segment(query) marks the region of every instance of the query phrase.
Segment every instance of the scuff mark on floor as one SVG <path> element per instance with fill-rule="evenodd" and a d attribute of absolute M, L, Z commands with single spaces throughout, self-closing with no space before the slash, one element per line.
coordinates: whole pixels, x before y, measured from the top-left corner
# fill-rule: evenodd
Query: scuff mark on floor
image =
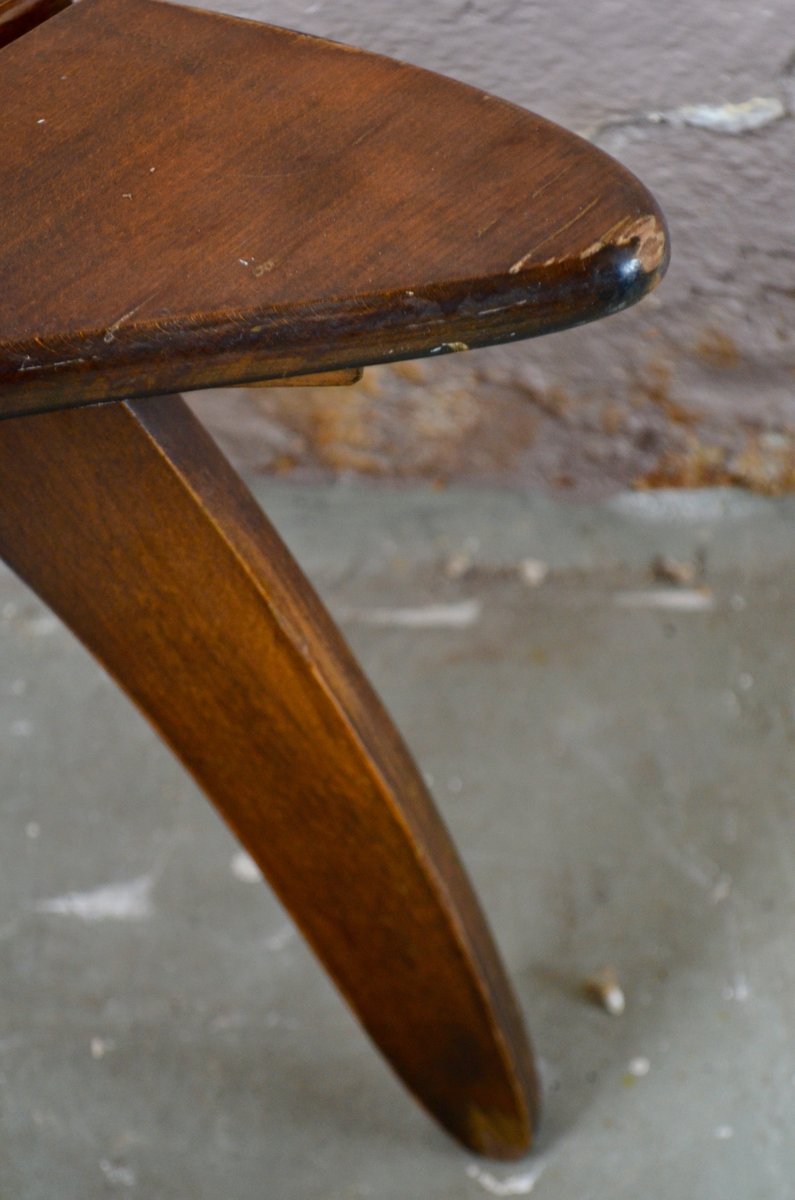
<path fill-rule="evenodd" d="M 109 1184 L 126 1187 L 134 1187 L 136 1183 L 136 1176 L 134 1171 L 130 1167 L 113 1163 L 104 1158 L 100 1160 L 99 1166 L 105 1178 Z"/>
<path fill-rule="evenodd" d="M 50 636 L 62 627 L 60 620 L 55 615 L 45 612 L 29 618 L 25 623 L 26 632 L 38 637 L 45 637 Z"/>
<path fill-rule="evenodd" d="M 706 892 L 710 901 L 714 903 L 714 891 L 724 876 L 718 864 L 699 853 L 694 846 L 680 846 L 672 839 L 670 834 L 654 820 L 647 820 L 646 825 L 649 836 L 661 858 L 667 862 L 694 885 Z"/>
<path fill-rule="evenodd" d="M 36 912 L 56 915 L 73 916 L 86 921 L 115 920 L 138 920 L 147 918 L 152 915 L 151 891 L 153 883 L 153 876 L 145 875 L 132 880 L 110 884 L 85 892 L 69 892 L 57 897 L 40 901 L 34 907 Z"/>
<path fill-rule="evenodd" d="M 285 926 L 264 940 L 266 949 L 272 952 L 278 952 L 286 948 L 293 940 L 296 936 L 296 929 L 292 926 Z"/>
<path fill-rule="evenodd" d="M 614 602 L 619 607 L 630 609 L 641 609 L 664 610 L 682 612 L 711 612 L 715 610 L 715 598 L 707 589 L 693 589 L 683 590 L 663 589 L 658 590 L 624 591 L 615 593 Z"/>
<path fill-rule="evenodd" d="M 382 627 L 424 629 L 441 628 L 458 629 L 467 628 L 477 623 L 481 616 L 482 606 L 479 600 L 467 600 L 456 603 L 448 604 L 432 604 L 420 607 L 400 608 L 373 608 L 349 609 L 338 613 L 339 619 Z"/>

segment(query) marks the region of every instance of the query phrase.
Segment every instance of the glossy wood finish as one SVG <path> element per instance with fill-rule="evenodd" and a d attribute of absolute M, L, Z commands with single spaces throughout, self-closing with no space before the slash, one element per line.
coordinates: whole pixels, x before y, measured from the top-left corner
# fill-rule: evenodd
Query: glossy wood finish
<path fill-rule="evenodd" d="M 595 147 L 531 113 L 430 72 L 297 33 L 150 0 L 81 0 L 3 50 L 0 77 L 0 208 L 3 213 L 3 286 L 0 290 L 0 409 L 5 415 L 112 398 L 279 377 L 456 350 L 548 332 L 606 315 L 634 302 L 660 278 L 667 256 L 664 222 L 651 196 L 633 176 Z"/>
<path fill-rule="evenodd" d="M 476 1150 L 509 1158 L 523 1152 L 530 1140 L 536 1101 L 534 1072 L 516 1006 L 473 892 L 419 775 L 391 722 L 361 674 L 339 634 L 263 513 L 179 397 L 161 397 L 0 421 L 0 554 L 66 622 L 131 695 L 200 783 L 264 872 L 378 1045 L 412 1091 L 451 1133 Z"/>

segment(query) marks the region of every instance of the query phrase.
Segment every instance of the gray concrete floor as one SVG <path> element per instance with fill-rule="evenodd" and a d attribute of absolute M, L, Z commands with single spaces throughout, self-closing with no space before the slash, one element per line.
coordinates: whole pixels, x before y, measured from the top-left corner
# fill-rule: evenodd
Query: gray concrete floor
<path fill-rule="evenodd" d="M 387 493 L 346 486 L 316 490 L 264 484 L 258 495 L 340 621 L 426 772 L 488 911 L 542 1059 L 547 1108 L 536 1155 L 513 1167 L 474 1162 L 427 1121 L 392 1078 L 222 824 L 141 719 L 76 642 L 9 573 L 0 574 L 0 1191 L 3 1200 L 89 1200 L 113 1195 L 184 1199 L 439 1200 L 531 1194 L 542 1200 L 792 1199 L 795 1170 L 795 663 L 793 503 L 716 492 L 624 495 L 597 508 L 482 493 Z M 582 979 L 609 963 L 617 969 L 628 999 L 624 1016 L 612 1018 L 582 997 Z M 694 585 L 677 588 L 654 579 L 649 565 L 658 552 L 699 567 Z M 549 564 L 549 578 L 533 587 L 518 567 L 527 558 Z"/>

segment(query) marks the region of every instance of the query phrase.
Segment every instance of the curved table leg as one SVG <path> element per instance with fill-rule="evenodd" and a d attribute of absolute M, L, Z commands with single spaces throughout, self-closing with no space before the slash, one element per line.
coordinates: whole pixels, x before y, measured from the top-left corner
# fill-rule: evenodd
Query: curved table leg
<path fill-rule="evenodd" d="M 259 865 L 378 1046 L 417 1098 L 455 1137 L 482 1153 L 513 1158 L 528 1148 L 537 1096 L 532 1063 L 515 1003 L 478 905 L 441 820 L 404 745 L 331 620 L 262 512 L 180 397 L 158 397 L 0 421 L 0 555 L 63 619 L 133 698 L 195 777 Z"/>

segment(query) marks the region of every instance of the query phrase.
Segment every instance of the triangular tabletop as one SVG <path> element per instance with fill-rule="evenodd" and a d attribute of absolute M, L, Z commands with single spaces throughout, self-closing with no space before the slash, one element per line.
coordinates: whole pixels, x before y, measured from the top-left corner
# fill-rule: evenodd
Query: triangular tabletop
<path fill-rule="evenodd" d="M 0 262 L 0 413 L 11 414 L 117 397 L 183 390 L 440 353 L 544 333 L 603 316 L 635 301 L 659 279 L 666 262 L 665 226 L 654 200 L 630 173 L 592 145 L 533 114 L 459 83 L 408 65 L 280 28 L 150 0 L 82 0 L 0 50 Z"/>

